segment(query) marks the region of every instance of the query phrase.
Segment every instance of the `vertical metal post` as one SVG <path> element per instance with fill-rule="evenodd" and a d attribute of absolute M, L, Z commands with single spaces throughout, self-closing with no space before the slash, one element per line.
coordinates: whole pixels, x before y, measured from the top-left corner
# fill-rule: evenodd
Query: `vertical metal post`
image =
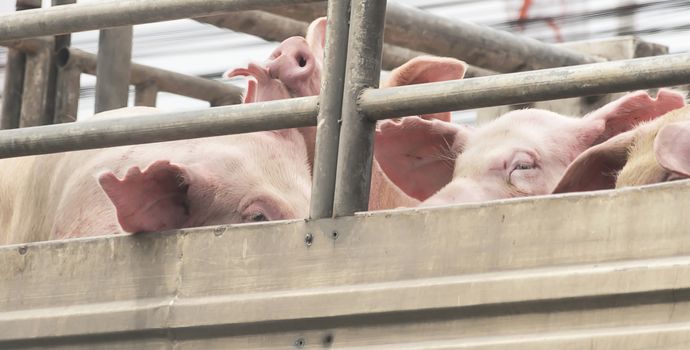
<path fill-rule="evenodd" d="M 321 82 L 320 107 L 317 125 L 312 192 L 310 204 L 310 218 L 314 219 L 330 217 L 333 211 L 333 207 L 340 127 L 340 121 L 343 95 L 348 42 L 350 1 L 328 0 L 326 47 Z"/>
<path fill-rule="evenodd" d="M 60 68 L 58 54 L 60 50 L 71 45 L 71 35 L 68 34 L 54 36 L 54 47 L 52 57 L 52 61 L 49 78 L 48 100 L 53 104 L 48 104 L 48 111 L 52 116 L 52 123 L 59 123 L 76 121 L 80 83 L 80 72 L 75 69 L 66 69 Z M 76 0 L 52 0 L 50 5 L 55 6 L 73 4 L 77 2 Z"/>
<path fill-rule="evenodd" d="M 81 68 L 74 64 L 69 64 L 67 61 L 68 50 L 61 50 L 57 56 L 58 70 L 57 74 L 56 89 L 55 112 L 54 123 L 63 123 L 76 121 L 77 117 L 80 86 Z"/>
<path fill-rule="evenodd" d="M 342 124 L 339 145 L 333 215 L 338 216 L 352 215 L 354 212 L 367 210 L 371 178 L 373 145 L 375 128 L 375 122 L 370 120 L 358 110 L 357 102 L 362 91 L 367 88 L 377 88 L 379 84 L 386 4 L 386 0 L 352 0 L 345 81 L 342 112 Z"/>
<path fill-rule="evenodd" d="M 98 56 L 96 89 L 95 102 L 95 113 L 117 108 L 126 107 L 127 103 L 129 88 L 132 44 L 132 26 L 114 28 L 100 30 Z"/>
<path fill-rule="evenodd" d="M 155 82 L 146 82 L 148 83 L 139 84 L 135 86 L 135 106 L 144 106 L 155 107 L 157 98 L 158 88 Z"/>
<path fill-rule="evenodd" d="M 8 51 L 7 61 L 5 71 L 5 78 L 2 102 L 2 109 L 0 117 L 0 129 L 7 129 L 18 128 L 20 119 L 26 60 L 26 53 L 11 47 Z M 37 0 L 16 0 L 16 11 L 41 7 L 41 2 Z"/>
<path fill-rule="evenodd" d="M 21 107 L 24 79 L 24 75 L 26 59 L 26 55 L 22 52 L 16 49 L 10 48 L 7 54 L 7 61 L 5 71 L 5 79 L 2 100 L 2 108 L 0 120 L 0 129 L 10 129 L 19 127 L 19 122 L 21 111 Z"/>
<path fill-rule="evenodd" d="M 27 54 L 26 59 L 24 82 L 24 91 L 22 97 L 22 105 L 19 126 L 24 127 L 38 126 L 49 124 L 53 121 L 52 115 L 48 114 L 49 100 L 48 102 L 49 79 L 52 50 L 53 52 L 52 41 L 46 41 L 43 47 L 38 48 Z"/>

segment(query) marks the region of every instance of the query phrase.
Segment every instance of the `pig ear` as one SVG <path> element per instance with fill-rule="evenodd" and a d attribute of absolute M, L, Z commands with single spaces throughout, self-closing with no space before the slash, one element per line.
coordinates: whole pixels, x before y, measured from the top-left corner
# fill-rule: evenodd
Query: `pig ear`
<path fill-rule="evenodd" d="M 321 17 L 316 19 L 309 25 L 306 36 L 306 40 L 318 62 L 322 63 L 323 62 L 325 46 L 327 21 L 326 17 Z"/>
<path fill-rule="evenodd" d="M 639 124 L 656 118 L 672 110 L 683 107 L 685 104 L 684 99 L 682 94 L 666 89 L 660 89 L 656 98 L 652 98 L 644 91 L 636 91 L 628 94 L 612 102 L 593 112 L 584 119 L 588 121 L 593 122 L 600 126 L 603 121 L 603 128 L 599 127 L 590 130 L 589 135 L 584 135 L 586 139 L 591 139 L 591 144 L 595 144 L 608 139 L 618 134 L 629 130 Z"/>
<path fill-rule="evenodd" d="M 654 146 L 655 157 L 660 165 L 667 170 L 690 178 L 690 121 L 683 121 L 664 126 L 658 133 L 655 139 Z"/>
<path fill-rule="evenodd" d="M 454 160 L 461 151 L 471 131 L 469 128 L 437 120 L 427 120 L 417 117 L 407 117 L 400 121 L 388 120 L 380 123 L 376 133 L 375 148 L 375 157 L 384 173 L 393 183 L 410 196 L 419 200 L 425 200 L 451 181 L 454 167 Z"/>
<path fill-rule="evenodd" d="M 616 179 L 619 171 L 625 166 L 628 156 L 628 149 L 634 139 L 635 131 L 630 131 L 612 138 L 598 145 L 591 147 L 581 154 L 569 165 L 560 181 L 552 193 L 561 193 L 591 191 L 615 188 Z"/>
<path fill-rule="evenodd" d="M 252 103 L 256 101 L 257 92 L 258 84 L 256 80 L 252 78 L 248 79 L 246 94 L 244 98 L 244 103 Z M 222 76 L 225 78 L 230 78 L 238 76 L 246 76 L 253 77 L 252 72 L 247 68 L 237 68 L 226 71 Z"/>
<path fill-rule="evenodd" d="M 384 87 L 389 87 L 427 83 L 441 81 L 461 79 L 463 78 L 467 68 L 466 63 L 453 58 L 426 56 L 419 56 L 412 59 L 401 66 L 393 70 L 387 80 L 381 85 Z M 424 119 L 437 119 L 450 122 L 450 112 L 428 114 L 420 116 Z"/>
<path fill-rule="evenodd" d="M 187 174 L 184 168 L 166 161 L 156 161 L 142 172 L 138 167 L 131 167 L 121 181 L 111 171 L 100 175 L 98 180 L 102 188 L 116 208 L 118 220 L 123 230 L 131 233 L 156 231 L 179 228 L 188 220 L 189 214 L 187 200 L 187 193 L 189 186 L 186 182 Z"/>

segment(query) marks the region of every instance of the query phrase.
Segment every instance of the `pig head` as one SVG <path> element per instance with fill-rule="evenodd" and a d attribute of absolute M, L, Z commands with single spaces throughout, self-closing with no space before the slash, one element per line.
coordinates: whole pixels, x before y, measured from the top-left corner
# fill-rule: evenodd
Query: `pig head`
<path fill-rule="evenodd" d="M 223 224 L 243 223 L 307 217 L 311 182 L 303 137 L 295 130 L 273 131 L 147 144 L 0 160 L 0 191 L 3 200 L 0 206 L 0 225 L 6 234 L 0 242 L 11 243 L 128 232 L 134 233 Z M 156 113 L 156 109 L 137 107 L 135 113 L 128 109 L 107 112 L 91 119 L 114 118 L 135 114 Z"/>
<path fill-rule="evenodd" d="M 621 134 L 589 149 L 580 155 L 568 168 L 553 193 L 575 192 L 618 188 L 690 178 L 690 105 L 672 111 L 655 120 L 640 125 L 634 129 Z"/>
<path fill-rule="evenodd" d="M 326 18 L 319 18 L 310 24 L 306 37 L 294 37 L 284 40 L 263 64 L 250 63 L 247 68 L 234 69 L 227 72 L 225 76 L 250 76 L 245 99 L 246 103 L 315 95 L 319 95 L 327 23 Z M 381 85 L 386 87 L 424 83 L 462 78 L 466 70 L 466 64 L 456 59 L 426 56 L 420 56 L 395 69 Z M 418 201 L 406 195 L 389 180 L 374 160 L 372 175 L 372 182 L 369 207 L 371 210 L 392 208 L 403 206 L 415 206 Z M 310 165 L 313 161 L 316 132 L 315 127 L 299 128 L 304 137 L 308 149 Z M 438 119 L 450 122 L 450 113 L 437 113 L 420 116 L 425 119 Z M 375 148 L 386 147 L 376 144 Z"/>
<path fill-rule="evenodd" d="M 551 193 L 568 166 L 576 157 L 590 147 L 633 128 L 636 124 L 653 119 L 684 104 L 682 96 L 668 90 L 661 90 L 656 98 L 652 98 L 642 91 L 631 93 L 601 108 L 582 118 L 571 118 L 544 110 L 528 109 L 511 112 L 481 127 L 475 129 L 465 126 L 413 117 L 406 118 L 401 121 L 387 121 L 381 124 L 377 141 L 386 146 L 377 149 L 375 155 L 382 169 L 394 183 L 409 195 L 423 202 L 422 205 L 436 205 L 467 202 L 472 202 Z"/>

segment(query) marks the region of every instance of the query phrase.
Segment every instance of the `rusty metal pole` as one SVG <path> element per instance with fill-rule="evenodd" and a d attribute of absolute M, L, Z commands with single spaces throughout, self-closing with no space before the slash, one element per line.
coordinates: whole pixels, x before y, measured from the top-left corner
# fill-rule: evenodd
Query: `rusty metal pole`
<path fill-rule="evenodd" d="M 359 109 L 358 102 L 361 92 L 368 88 L 377 88 L 379 84 L 383 38 L 384 21 L 386 13 L 386 0 L 352 0 L 345 83 L 342 107 L 342 125 L 340 133 L 333 211 L 334 216 L 347 216 L 359 211 L 367 211 L 370 190 L 375 122 L 367 118 Z"/>
<path fill-rule="evenodd" d="M 318 116 L 313 173 L 313 180 L 310 207 L 310 218 L 315 219 L 330 217 L 333 211 L 333 205 L 337 164 L 339 136 L 347 58 L 345 53 L 348 47 L 350 1 L 337 1 L 331 0 L 328 4 L 328 17 L 326 43 L 323 74 L 321 80 L 320 110 Z"/>

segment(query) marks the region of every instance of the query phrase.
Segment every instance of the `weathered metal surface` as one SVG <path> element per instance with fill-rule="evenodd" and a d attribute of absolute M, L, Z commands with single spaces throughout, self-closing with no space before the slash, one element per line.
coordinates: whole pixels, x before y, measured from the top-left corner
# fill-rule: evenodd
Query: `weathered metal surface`
<path fill-rule="evenodd" d="M 557 67 L 597 62 L 598 58 L 564 48 L 544 43 L 525 37 L 460 20 L 444 18 L 423 10 L 390 1 L 387 6 L 385 42 L 421 52 L 442 56 L 454 57 L 463 60 L 472 65 L 499 72 L 510 72 Z M 305 4 L 291 9 L 281 8 L 268 9 L 271 12 L 303 21 L 308 21 L 325 13 L 324 4 Z"/>
<path fill-rule="evenodd" d="M 0 16 L 0 41 L 69 33 L 106 28 L 211 15 L 231 11 L 238 11 L 311 2 L 315 0 L 198 0 L 194 1 L 182 0 L 163 0 L 151 1 L 129 0 L 110 1 L 85 4 L 73 4 L 41 9 L 31 10 Z"/>
<path fill-rule="evenodd" d="M 81 69 L 75 65 L 64 65 L 57 67 L 56 88 L 55 113 L 54 122 L 56 124 L 68 122 L 72 122 L 77 120 L 80 86 Z M 56 56 L 56 62 L 60 65 L 60 60 L 65 57 Z M 69 51 L 60 51 L 64 53 Z"/>
<path fill-rule="evenodd" d="M 253 35 L 268 41 L 280 42 L 292 36 L 305 36 L 309 23 L 285 16 L 295 13 L 282 7 L 271 11 L 279 14 L 261 11 L 243 11 L 226 14 L 195 18 L 199 22 L 211 24 L 215 26 Z M 403 64 L 413 58 L 426 53 L 384 43 L 382 58 L 382 69 L 391 70 Z M 469 65 L 466 76 L 469 77 L 489 75 L 497 73 Z M 309 14 L 309 22 L 313 19 Z"/>
<path fill-rule="evenodd" d="M 386 8 L 386 0 L 352 0 L 346 66 L 342 102 L 342 123 L 337 154 L 337 164 L 333 210 L 333 216 L 344 216 L 368 209 L 373 153 L 375 125 L 358 107 L 361 92 L 368 88 L 378 89 L 381 69 L 381 59 Z"/>
<path fill-rule="evenodd" d="M 241 103 L 244 89 L 230 84 L 224 84 L 220 82 L 143 65 L 132 62 L 131 69 L 130 84 L 137 86 L 143 84 L 155 84 L 159 90 L 208 101 L 213 105 L 225 105 Z M 59 53 L 61 66 L 66 67 L 72 65 L 77 66 L 84 73 L 95 75 L 97 68 L 97 60 L 96 55 L 73 48 L 65 48 Z"/>
<path fill-rule="evenodd" d="M 600 39 L 564 43 L 556 45 L 580 52 L 612 60 L 619 60 L 668 54 L 668 48 L 657 44 L 645 42 L 635 37 L 628 36 Z M 494 119 L 514 109 L 531 108 L 539 108 L 570 116 L 583 116 L 590 112 L 623 95 L 623 93 L 612 93 L 612 94 L 593 96 L 585 96 L 515 105 L 485 108 L 478 111 L 476 120 L 477 124 L 482 124 Z"/>
<path fill-rule="evenodd" d="M 489 76 L 476 78 L 380 89 L 367 89 L 360 97 L 360 108 L 372 119 L 383 119 L 402 116 L 511 104 L 626 91 L 684 84 L 690 82 L 690 54 L 675 54 L 609 62 Z"/>
<path fill-rule="evenodd" d="M 131 60 L 132 42 L 133 30 L 132 26 L 123 26 L 125 27 L 110 28 L 101 30 L 99 34 L 99 45 L 97 59 L 97 68 L 95 94 L 95 111 L 96 113 L 119 108 L 126 107 L 128 102 Z"/>
<path fill-rule="evenodd" d="M 52 61 L 53 47 L 52 38 L 44 38 L 45 45 L 27 50 L 22 98 L 22 104 L 19 123 L 19 128 L 51 124 L 53 119 L 50 106 L 53 101 L 49 101 L 50 77 L 50 73 Z"/>
<path fill-rule="evenodd" d="M 329 13 L 326 31 L 326 44 L 321 82 L 320 107 L 317 119 L 317 127 L 309 216 L 314 219 L 331 217 L 333 209 L 340 129 L 340 125 L 342 112 L 347 58 L 344 54 L 348 49 L 350 2 L 346 1 L 330 1 L 328 9 Z"/>
<path fill-rule="evenodd" d="M 16 49 L 12 48 L 7 51 L 7 59 L 5 69 L 5 77 L 2 100 L 2 108 L 0 116 L 0 129 L 11 129 L 19 127 L 19 122 L 21 111 L 21 107 L 24 79 L 24 74 L 26 62 L 26 54 Z"/>
<path fill-rule="evenodd" d="M 578 349 L 585 345 L 603 349 L 687 348 L 690 342 L 690 218 L 685 213 L 690 204 L 690 181 L 616 191 L 510 200 L 458 206 L 361 214 L 343 218 L 216 227 L 130 236 L 113 236 L 0 247 L 0 348 L 17 348 L 44 345 L 67 348 L 120 348 L 148 346 L 194 348 L 360 347 L 373 350 L 383 346 L 411 349 Z"/>
<path fill-rule="evenodd" d="M 0 131 L 0 158 L 39 154 L 44 154 L 87 149 L 205 137 L 308 126 L 315 125 L 318 111 L 317 97 L 305 97 L 287 100 L 218 107 L 201 110 L 157 114 L 131 118 L 91 120 L 78 123 L 70 123 L 48 126 Z"/>
<path fill-rule="evenodd" d="M 135 86 L 135 106 L 144 106 L 155 107 L 158 93 L 158 87 L 152 82 L 150 83 L 146 83 L 140 84 Z"/>

